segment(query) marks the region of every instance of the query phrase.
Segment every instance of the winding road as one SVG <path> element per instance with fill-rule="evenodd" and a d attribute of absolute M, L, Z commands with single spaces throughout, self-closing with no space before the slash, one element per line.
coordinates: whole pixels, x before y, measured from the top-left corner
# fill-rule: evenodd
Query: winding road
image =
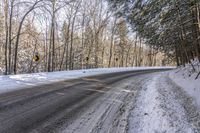
<path fill-rule="evenodd" d="M 144 70 L 140 71 L 134 71 L 105 74 L 93 76 L 70 80 L 34 87 L 28 89 L 24 89 L 6 93 L 0 95 L 0 133 L 18 133 L 39 132 L 43 133 L 56 132 L 64 132 L 68 133 L 75 132 L 104 132 L 104 130 L 113 132 L 117 129 L 109 127 L 109 122 L 112 118 L 112 127 L 119 126 L 120 117 L 122 117 L 123 110 L 123 106 L 128 105 L 128 98 L 132 98 L 135 94 L 140 88 L 143 83 L 147 80 L 151 78 L 151 73 L 152 73 L 164 70 Z M 120 94 L 120 98 L 118 94 L 114 94 L 118 92 L 124 92 Z M 118 118 L 118 123 L 114 118 Z M 107 101 L 110 97 L 110 102 Z M 124 125 L 124 129 L 120 130 L 126 130 Z M 91 112 L 88 112 L 89 109 Z M 82 120 L 82 124 L 80 123 Z M 93 111 L 90 110 L 94 109 Z M 119 110 L 121 113 L 120 115 Z M 109 113 L 106 115 L 104 114 Z"/>

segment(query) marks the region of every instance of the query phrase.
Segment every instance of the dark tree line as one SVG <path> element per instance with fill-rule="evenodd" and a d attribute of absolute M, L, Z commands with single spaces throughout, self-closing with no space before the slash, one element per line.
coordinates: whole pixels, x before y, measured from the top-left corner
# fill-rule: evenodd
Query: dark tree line
<path fill-rule="evenodd" d="M 197 59 L 199 62 L 200 58 L 200 10 L 199 12 L 200 4 L 200 0 L 119 0 L 117 1 L 113 0 L 109 0 L 111 6 L 115 9 L 120 9 L 117 14 L 120 16 L 124 16 L 129 24 L 130 24 L 132 28 L 141 38 L 145 39 L 145 42 L 155 49 L 159 49 L 166 53 L 171 60 L 176 60 L 178 66 L 180 65 L 184 65 L 189 62 L 192 66 L 191 60 Z"/>

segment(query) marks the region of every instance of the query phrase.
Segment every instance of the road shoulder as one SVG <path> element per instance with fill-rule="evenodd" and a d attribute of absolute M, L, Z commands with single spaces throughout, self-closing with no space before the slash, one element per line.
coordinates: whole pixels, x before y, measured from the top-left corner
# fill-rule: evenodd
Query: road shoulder
<path fill-rule="evenodd" d="M 193 112 L 196 112 L 192 114 L 199 114 L 195 111 L 194 106 L 190 100 L 187 99 L 190 99 L 182 90 L 172 83 L 168 77 L 166 72 L 160 74 L 154 75 L 152 79 L 144 85 L 137 97 L 137 102 L 136 100 L 135 106 L 132 110 L 130 114 L 129 121 L 129 132 L 133 133 L 147 133 L 151 132 L 160 133 L 172 133 L 176 132 L 181 133 L 190 133 L 197 132 L 198 130 L 197 125 L 193 124 L 197 122 L 192 122 L 190 118 L 193 116 L 189 115 Z M 190 108 L 192 108 L 192 110 L 188 110 L 186 110 Z"/>

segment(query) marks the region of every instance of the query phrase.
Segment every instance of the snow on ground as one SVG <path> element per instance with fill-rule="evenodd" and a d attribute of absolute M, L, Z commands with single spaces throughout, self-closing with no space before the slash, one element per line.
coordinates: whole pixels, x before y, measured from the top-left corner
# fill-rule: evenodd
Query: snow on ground
<path fill-rule="evenodd" d="M 190 97 L 192 97 L 197 105 L 199 106 L 199 110 L 200 108 L 200 74 L 198 78 L 199 79 L 195 79 L 200 71 L 200 64 L 194 63 L 195 67 L 195 68 L 197 72 L 193 72 L 192 68 L 190 64 L 186 65 L 186 67 L 181 67 L 172 71 L 169 75 L 169 76 L 174 82 L 175 83 L 190 95 Z"/>
<path fill-rule="evenodd" d="M 199 117 L 200 112 L 196 109 L 192 101 L 186 93 L 180 88 L 175 85 L 168 76 L 168 72 L 164 72 L 152 74 L 140 75 L 125 79 L 121 81 L 110 86 L 104 85 L 112 89 L 108 91 L 99 91 L 103 94 L 101 97 L 97 97 L 92 103 L 84 107 L 84 109 L 73 119 L 68 123 L 62 125 L 62 127 L 57 129 L 56 132 L 67 133 L 65 132 L 76 133 L 91 133 L 95 132 L 102 133 L 196 133 L 200 131 L 199 127 L 200 115 Z M 44 126 L 46 125 L 51 125 L 51 120 L 47 120 Z"/>
<path fill-rule="evenodd" d="M 133 67 L 129 68 L 104 68 L 94 69 L 80 70 L 66 71 L 46 73 L 40 73 L 26 74 L 16 75 L 0 76 L 0 93 L 3 93 L 11 91 L 18 89 L 27 88 L 33 86 L 44 84 L 71 79 L 79 78 L 82 77 L 108 73 L 126 71 L 140 70 L 151 69 L 165 69 L 166 67 Z"/>
<path fill-rule="evenodd" d="M 192 72 L 190 67 L 186 67 L 184 68 L 180 68 L 169 72 L 165 72 L 135 76 L 131 78 L 124 79 L 124 80 L 111 86 L 104 86 L 113 88 L 107 92 L 101 91 L 99 92 L 104 94 L 96 99 L 88 106 L 84 107 L 84 111 L 80 112 L 79 116 L 69 123 L 60 129 L 58 129 L 58 132 L 88 133 L 92 132 L 107 133 L 169 133 L 195 133 L 200 132 L 200 112 L 194 101 L 200 106 L 200 79 L 195 80 L 197 73 Z M 154 68 L 114 68 L 110 69 L 104 68 L 106 69 L 100 69 L 80 70 L 63 72 L 41 73 L 19 75 L 1 76 L 0 79 L 0 91 L 1 93 L 13 90 L 18 88 L 65 80 L 70 79 L 106 73 L 150 69 L 156 69 Z M 48 122 L 44 124 L 52 125 Z"/>
<path fill-rule="evenodd" d="M 188 133 L 194 133 L 197 129 L 195 125 L 199 119 L 195 119 L 194 122 L 189 121 L 192 116 L 188 115 L 193 113 L 194 115 L 195 110 L 186 110 L 187 108 L 192 107 L 191 103 L 187 102 L 182 98 L 184 97 L 187 101 L 187 96 L 180 90 L 167 78 L 166 73 L 154 75 L 152 75 L 153 78 L 143 86 L 142 90 L 138 93 L 137 100 L 134 107 L 131 112 L 129 118 L 129 132 L 132 133 Z M 188 103 L 188 105 L 184 104 Z"/>
<path fill-rule="evenodd" d="M 168 72 L 164 72 L 160 73 L 148 74 L 135 76 L 125 79 L 110 86 L 104 85 L 107 87 L 112 88 L 108 91 L 102 91 L 98 92 L 104 94 L 100 97 L 98 97 L 88 105 L 86 105 L 82 111 L 78 113 L 78 115 L 68 123 L 62 125 L 62 127 L 55 130 L 57 132 L 66 133 L 92 133 L 96 132 L 101 133 L 196 133 L 200 132 L 200 113 L 194 105 L 192 99 L 182 89 L 172 82 L 172 81 L 168 76 Z M 47 120 L 44 126 L 51 125 L 51 120 Z"/>
<path fill-rule="evenodd" d="M 140 91 L 140 89 L 145 82 L 150 78 L 150 75 L 143 76 L 139 76 L 126 79 L 118 83 L 113 84 L 115 85 L 110 86 L 112 89 L 107 92 L 101 97 L 100 98 L 95 100 L 89 107 L 86 107 L 86 109 L 80 117 L 79 117 L 70 124 L 68 125 L 64 128 L 59 131 L 62 133 L 94 133 L 123 133 L 127 132 L 128 124 L 128 118 L 129 112 L 133 105 L 135 96 L 136 96 L 136 93 Z"/>
<path fill-rule="evenodd" d="M 191 65 L 189 64 L 188 63 L 185 67 L 181 67 L 174 70 L 168 73 L 168 77 L 169 77 L 171 81 L 179 87 L 179 92 L 182 92 L 182 95 L 185 95 L 180 99 L 182 99 L 184 107 L 188 115 L 188 119 L 196 129 L 196 132 L 200 132 L 200 74 L 198 77 L 198 75 L 200 71 L 200 63 L 197 63 L 199 62 L 195 60 L 191 62 L 194 64 L 195 72 L 193 69 Z M 178 95 L 177 96 L 178 98 Z"/>

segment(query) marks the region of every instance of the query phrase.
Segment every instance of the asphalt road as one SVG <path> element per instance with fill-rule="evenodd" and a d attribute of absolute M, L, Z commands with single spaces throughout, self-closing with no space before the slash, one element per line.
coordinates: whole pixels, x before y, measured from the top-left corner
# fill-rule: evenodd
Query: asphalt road
<path fill-rule="evenodd" d="M 63 124 L 69 123 L 78 116 L 77 114 L 79 113 L 92 102 L 94 102 L 97 98 L 102 96 L 104 94 L 100 91 L 108 91 L 112 88 L 109 86 L 124 79 L 140 75 L 164 70 L 144 70 L 142 71 L 135 71 L 114 73 L 110 74 L 106 74 L 88 77 L 71 80 L 45 85 L 35 87 L 2 94 L 0 96 L 0 133 L 14 133 L 41 132 L 47 133 L 48 132 L 54 132 L 54 129 L 60 128 Z"/>

